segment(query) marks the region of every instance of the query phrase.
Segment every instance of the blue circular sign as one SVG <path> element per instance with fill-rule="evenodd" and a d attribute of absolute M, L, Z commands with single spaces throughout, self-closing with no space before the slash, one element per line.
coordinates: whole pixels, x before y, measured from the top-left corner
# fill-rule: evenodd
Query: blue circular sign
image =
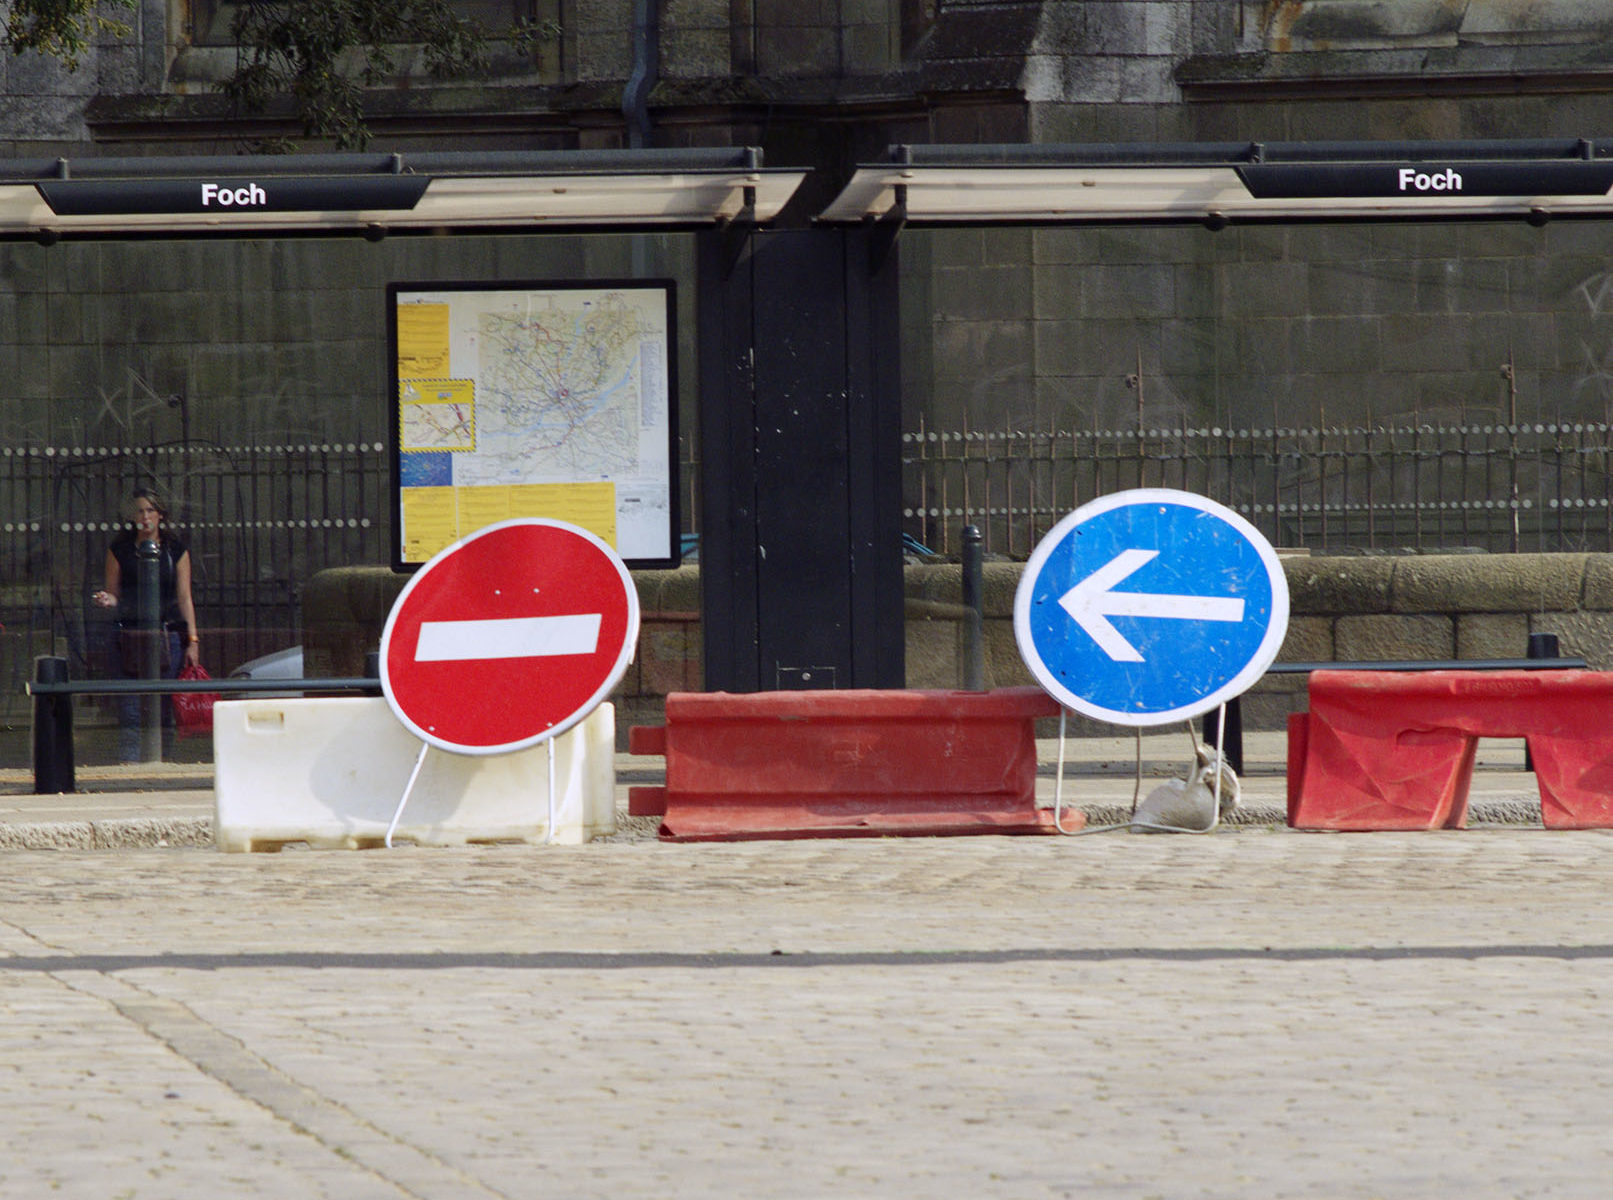
<path fill-rule="evenodd" d="M 1099 498 L 1064 518 L 1039 544 L 1027 564 L 1015 598 L 1015 629 L 1021 655 L 1041 685 L 1070 709 L 1103 720 L 1130 725 L 1154 725 L 1198 715 L 1242 693 L 1265 673 L 1281 645 L 1289 618 L 1286 579 L 1274 551 L 1257 530 L 1236 513 L 1199 495 L 1166 489 L 1139 489 Z"/>

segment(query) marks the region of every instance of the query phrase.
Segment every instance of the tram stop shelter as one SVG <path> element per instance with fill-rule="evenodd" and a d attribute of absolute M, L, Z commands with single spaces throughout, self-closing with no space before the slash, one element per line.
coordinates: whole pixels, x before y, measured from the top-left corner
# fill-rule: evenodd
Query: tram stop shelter
<path fill-rule="evenodd" d="M 842 191 L 805 227 L 773 228 L 809 172 L 765 166 L 756 148 L 499 153 L 63 159 L 0 164 L 0 239 L 37 241 L 253 238 L 348 235 L 365 239 L 466 234 L 519 238 L 586 238 L 596 234 L 671 233 L 694 238 L 695 385 L 700 467 L 703 651 L 706 688 L 738 692 L 815 687 L 900 687 L 903 679 L 898 251 L 904 229 L 991 225 L 1198 224 L 1214 231 L 1243 223 L 1481 220 L 1549 221 L 1606 217 L 1613 208 L 1613 139 L 1451 142 L 900 146 L 855 169 Z"/>
<path fill-rule="evenodd" d="M 350 235 L 376 242 L 392 237 L 476 234 L 512 238 L 586 238 L 599 234 L 670 233 L 694 238 L 699 440 L 705 518 L 700 529 L 707 685 L 729 691 L 798 686 L 901 686 L 902 609 L 899 538 L 899 418 L 896 361 L 894 260 L 874 261 L 863 229 L 767 231 L 808 172 L 765 167 L 755 148 L 679 150 L 21 160 L 0 165 L 0 239 L 37 241 L 256 238 Z"/>

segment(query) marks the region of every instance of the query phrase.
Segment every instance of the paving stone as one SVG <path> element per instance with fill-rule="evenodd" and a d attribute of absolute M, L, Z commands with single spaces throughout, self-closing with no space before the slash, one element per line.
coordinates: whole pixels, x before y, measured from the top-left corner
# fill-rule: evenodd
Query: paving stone
<path fill-rule="evenodd" d="M 1605 1121 L 1613 1043 L 1602 1000 L 1613 981 L 1613 941 L 1602 927 L 1609 834 L 1500 829 L 1424 834 L 1298 834 L 1266 826 L 1193 837 L 871 839 L 695 845 L 629 841 L 573 846 L 228 855 L 186 848 L 8 853 L 0 964 L 8 1021 L 0 1037 L 0 1107 L 25 1153 L 0 1170 L 0 1194 L 415 1196 L 825 1195 L 1600 1196 L 1613 1156 Z"/>

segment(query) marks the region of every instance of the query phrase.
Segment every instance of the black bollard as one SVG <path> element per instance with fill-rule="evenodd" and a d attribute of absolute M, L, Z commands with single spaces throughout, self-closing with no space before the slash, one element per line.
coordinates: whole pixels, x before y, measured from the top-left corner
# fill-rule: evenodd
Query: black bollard
<path fill-rule="evenodd" d="M 72 698 L 67 695 L 36 695 L 33 704 L 32 748 L 35 792 L 39 794 L 72 793 L 76 791 L 73 738 Z M 68 681 L 68 661 L 63 657 L 43 656 L 35 659 L 34 678 L 36 683 L 64 683 Z"/>
<path fill-rule="evenodd" d="M 166 637 L 161 625 L 160 562 L 160 547 L 155 540 L 144 540 L 137 547 L 137 565 L 140 593 L 140 603 L 137 619 L 143 653 L 139 664 L 141 677 L 147 680 L 156 680 L 162 677 L 161 657 Z M 162 707 L 165 698 L 157 694 L 141 696 L 141 758 L 145 763 L 161 761 Z"/>
<path fill-rule="evenodd" d="M 1527 642 L 1526 659 L 1555 659 L 1561 656 L 1558 635 L 1551 633 L 1529 633 Z M 1534 768 L 1531 754 L 1526 740 L 1524 770 L 1533 772 Z"/>
<path fill-rule="evenodd" d="M 983 608 L 983 563 L 982 534 L 976 525 L 966 525 L 962 531 L 962 586 L 965 627 L 963 675 L 963 689 L 980 692 L 984 687 Z"/>

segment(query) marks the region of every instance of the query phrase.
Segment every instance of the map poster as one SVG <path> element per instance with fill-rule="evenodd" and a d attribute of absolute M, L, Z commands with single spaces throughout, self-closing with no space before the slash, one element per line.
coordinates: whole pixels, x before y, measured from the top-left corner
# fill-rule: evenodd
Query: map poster
<path fill-rule="evenodd" d="M 392 386 L 394 569 L 417 567 L 446 547 L 496 521 L 528 516 L 556 518 L 584 527 L 615 548 L 630 567 L 676 566 L 679 544 L 674 357 L 674 286 L 670 280 L 611 281 L 394 283 L 387 286 Z"/>

